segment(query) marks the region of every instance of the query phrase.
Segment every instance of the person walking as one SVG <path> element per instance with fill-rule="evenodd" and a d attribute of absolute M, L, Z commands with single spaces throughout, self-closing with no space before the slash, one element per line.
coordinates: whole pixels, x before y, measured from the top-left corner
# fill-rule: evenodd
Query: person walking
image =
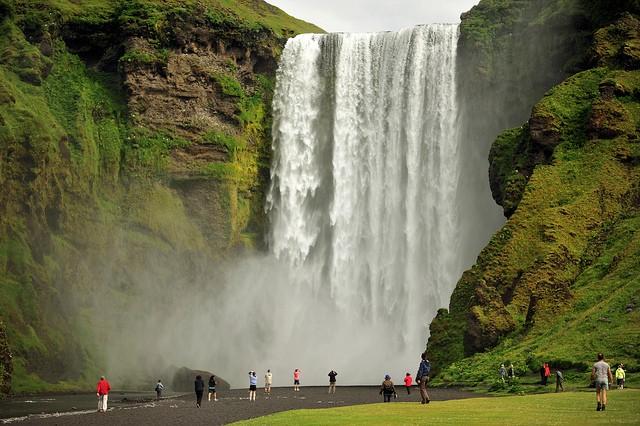
<path fill-rule="evenodd" d="M 328 393 L 335 393 L 336 389 L 336 377 L 338 373 L 333 370 L 332 370 L 328 373 L 329 379 L 329 389 Z"/>
<path fill-rule="evenodd" d="M 600 352 L 597 357 L 598 361 L 593 366 L 590 379 L 592 384 L 595 384 L 597 406 L 596 411 L 605 411 L 607 400 L 607 391 L 610 385 L 613 381 L 610 365 L 604 361 L 604 355 Z"/>
<path fill-rule="evenodd" d="M 418 371 L 416 375 L 416 382 L 419 386 L 420 391 L 421 395 L 421 404 L 428 404 L 430 401 L 429 396 L 427 390 L 427 385 L 430 379 L 430 363 L 426 356 L 426 352 L 421 354 L 421 360 Z"/>
<path fill-rule="evenodd" d="M 409 394 L 410 396 L 412 383 L 412 378 L 410 374 L 410 373 L 407 372 L 405 376 L 404 381 L 408 396 Z"/>
<path fill-rule="evenodd" d="M 293 377 L 294 375 L 294 391 L 299 391 L 300 381 L 300 369 L 295 369 L 294 372 Z"/>
<path fill-rule="evenodd" d="M 157 398 L 155 399 L 160 400 L 161 398 L 162 391 L 164 387 L 160 379 L 157 382 L 155 389 Z"/>
<path fill-rule="evenodd" d="M 96 391 L 98 398 L 98 412 L 106 412 L 107 408 L 108 400 L 108 394 L 111 388 L 109 382 L 105 378 L 105 376 L 102 376 L 97 385 Z"/>
<path fill-rule="evenodd" d="M 215 377 L 215 375 L 211 375 L 208 382 L 208 401 L 211 401 L 212 396 L 214 401 L 218 401 L 217 396 L 216 389 L 217 383 Z"/>
<path fill-rule="evenodd" d="M 393 383 L 389 374 L 385 375 L 385 379 L 382 383 L 380 389 L 380 395 L 383 395 L 383 400 L 385 403 L 390 402 L 392 396 L 397 397 L 397 394 Z"/>
<path fill-rule="evenodd" d="M 197 375 L 195 380 L 194 382 L 194 386 L 196 397 L 197 402 L 196 403 L 196 407 L 200 409 L 202 401 L 205 385 L 201 375 Z"/>
<path fill-rule="evenodd" d="M 507 372 L 505 367 L 504 364 L 501 364 L 500 368 L 500 372 L 501 380 L 504 384 L 506 375 Z"/>
<path fill-rule="evenodd" d="M 264 393 L 268 395 L 270 395 L 272 382 L 272 374 L 270 371 L 270 369 L 269 368 L 265 374 L 265 382 Z"/>
<path fill-rule="evenodd" d="M 256 372 L 254 371 L 250 371 L 249 374 L 249 398 L 250 402 L 251 400 L 255 401 L 256 399 L 257 379 Z"/>
<path fill-rule="evenodd" d="M 555 392 L 564 391 L 564 385 L 563 387 L 564 379 L 562 372 L 557 369 L 555 369 L 556 381 L 556 387 Z"/>
<path fill-rule="evenodd" d="M 626 374 L 623 368 L 624 364 L 620 363 L 617 368 L 615 373 L 617 384 L 617 389 L 623 389 L 626 378 Z"/>

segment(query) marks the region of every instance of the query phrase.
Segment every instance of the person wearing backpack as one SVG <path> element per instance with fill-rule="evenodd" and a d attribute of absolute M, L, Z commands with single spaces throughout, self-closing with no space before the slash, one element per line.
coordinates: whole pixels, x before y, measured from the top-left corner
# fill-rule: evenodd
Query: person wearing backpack
<path fill-rule="evenodd" d="M 383 395 L 384 402 L 390 402 L 392 396 L 397 397 L 396 391 L 393 382 L 392 382 L 389 374 L 385 375 L 385 379 L 382 383 L 380 389 L 380 395 Z"/>
<path fill-rule="evenodd" d="M 427 390 L 427 385 L 430 379 L 430 363 L 426 356 L 426 352 L 421 354 L 421 360 L 418 371 L 416 375 L 416 381 L 419 386 L 422 400 L 421 403 L 424 404 L 428 404 L 430 401 L 429 396 Z"/>
<path fill-rule="evenodd" d="M 161 381 L 162 380 L 158 380 L 155 389 L 157 396 L 157 400 L 160 400 L 161 398 L 162 391 L 164 387 Z"/>

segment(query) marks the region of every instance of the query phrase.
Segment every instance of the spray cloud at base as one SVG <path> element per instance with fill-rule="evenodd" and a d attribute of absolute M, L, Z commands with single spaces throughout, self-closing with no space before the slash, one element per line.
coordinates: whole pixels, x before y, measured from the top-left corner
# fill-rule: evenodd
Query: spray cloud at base
<path fill-rule="evenodd" d="M 301 35 L 289 41 L 282 55 L 274 100 L 274 150 L 267 210 L 270 218 L 269 253 L 247 258 L 216 273 L 194 261 L 190 276 L 173 277 L 175 294 L 153 294 L 153 286 L 147 287 L 149 307 L 155 298 L 165 302 L 134 330 L 114 345 L 145 345 L 147 366 L 169 364 L 211 371 L 229 381 L 235 387 L 247 386 L 247 371 L 273 371 L 275 386 L 291 385 L 294 368 L 302 369 L 302 384 L 327 384 L 330 369 L 338 371 L 338 384 L 367 384 L 380 382 L 386 373 L 399 380 L 406 372 L 414 373 L 428 337 L 428 325 L 439 308 L 446 307 L 459 275 L 474 261 L 469 255 L 490 233 L 478 217 L 478 236 L 461 235 L 460 229 L 474 228 L 461 222 L 461 209 L 475 196 L 480 204 L 492 202 L 461 183 L 478 170 L 462 170 L 465 147 L 459 136 L 455 62 L 458 28 L 454 25 L 428 25 L 392 33 Z M 154 272 L 164 269 L 171 276 L 170 262 L 157 261 Z"/>

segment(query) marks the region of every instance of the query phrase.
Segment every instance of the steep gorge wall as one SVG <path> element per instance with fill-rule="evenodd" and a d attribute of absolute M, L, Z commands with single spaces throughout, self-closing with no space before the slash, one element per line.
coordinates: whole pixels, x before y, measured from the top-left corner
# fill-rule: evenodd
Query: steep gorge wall
<path fill-rule="evenodd" d="M 233 10 L 218 1 L 184 2 L 124 1 L 86 3 L 81 7 L 72 2 L 29 2 L 4 0 L 0 2 L 0 194 L 0 373 L 0 393 L 72 389 L 92 382 L 106 366 L 105 345 L 109 335 L 132 325 L 118 322 L 118 309 L 135 310 L 143 317 L 148 306 L 135 297 L 140 286 L 154 286 L 158 305 L 169 310 L 173 302 L 162 288 L 187 280 L 200 287 L 199 274 L 214 276 L 217 260 L 261 244 L 264 216 L 262 210 L 270 144 L 269 108 L 277 57 L 288 36 L 320 29 L 295 19 L 262 2 L 237 2 Z M 127 356 L 145 359 L 145 347 L 140 354 L 128 350 Z"/>
<path fill-rule="evenodd" d="M 474 8 L 465 19 L 461 41 L 482 48 L 472 56 L 471 83 L 479 78 L 479 97 L 488 96 L 490 118 L 500 110 L 515 112 L 502 114 L 496 122 L 505 124 L 527 105 L 532 106 L 527 123 L 500 134 L 491 149 L 490 168 L 491 189 L 497 202 L 502 205 L 508 221 L 479 255 L 477 263 L 463 275 L 452 296 L 449 310 L 441 310 L 431 325 L 428 353 L 443 381 L 450 383 L 489 383 L 500 363 L 515 363 L 519 376 L 535 371 L 544 361 L 580 371 L 597 352 L 604 351 L 615 361 L 622 361 L 630 368 L 637 368 L 640 357 L 638 345 L 628 344 L 639 335 L 637 306 L 640 288 L 638 277 L 638 187 L 640 182 L 638 134 L 638 19 L 627 12 L 639 13 L 630 6 L 606 9 L 604 2 L 512 2 L 508 5 L 487 1 Z M 503 26 L 513 14 L 528 17 L 526 28 Z M 537 58 L 513 56 L 537 50 Z M 540 90 L 548 91 L 543 98 L 535 98 Z M 526 44 L 538 44 L 526 50 L 519 49 Z M 503 84 L 499 79 L 513 73 Z M 519 108 L 512 107 L 520 97 Z"/>

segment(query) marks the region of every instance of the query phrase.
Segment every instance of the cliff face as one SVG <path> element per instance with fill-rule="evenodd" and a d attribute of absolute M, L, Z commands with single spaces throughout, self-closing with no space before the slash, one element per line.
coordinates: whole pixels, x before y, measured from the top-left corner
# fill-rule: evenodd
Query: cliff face
<path fill-rule="evenodd" d="M 1 0 L 0 7 L 0 188 L 0 393 L 71 389 L 89 382 L 105 367 L 104 339 L 127 324 L 119 324 L 116 309 L 138 310 L 142 316 L 147 308 L 134 298 L 141 284 L 158 286 L 158 305 L 170 307 L 162 286 L 172 286 L 172 278 L 190 278 L 201 265 L 215 265 L 216 260 L 262 243 L 264 216 L 262 210 L 270 144 L 269 106 L 278 55 L 289 35 L 322 30 L 292 18 L 262 1 L 235 1 L 233 8 L 218 0 L 177 2 L 137 0 L 78 2 Z M 100 303 L 107 295 L 117 306 Z M 167 279 L 157 279 L 161 271 Z"/>
<path fill-rule="evenodd" d="M 452 296 L 449 310 L 442 309 L 432 324 L 428 352 L 443 381 L 458 383 L 489 383 L 500 363 L 514 363 L 519 376 L 534 372 L 544 362 L 580 371 L 597 352 L 606 352 L 613 362 L 624 362 L 630 370 L 639 367 L 640 349 L 634 344 L 640 332 L 637 309 L 640 287 L 638 258 L 640 165 L 640 147 L 638 143 L 640 74 L 638 67 L 639 22 L 633 9 L 602 12 L 601 4 L 595 1 L 582 3 L 562 2 L 542 8 L 535 2 L 513 2 L 511 12 L 518 9 L 530 15 L 540 28 L 509 32 L 496 32 L 490 44 L 495 49 L 485 62 L 501 69 L 500 58 L 520 43 L 521 33 L 540 41 L 541 49 L 550 49 L 549 59 L 556 62 L 560 57 L 553 47 L 545 45 L 544 31 L 553 32 L 556 27 L 543 25 L 551 18 L 569 14 L 563 22 L 578 22 L 591 43 L 582 52 L 573 48 L 566 51 L 563 69 L 569 74 L 578 63 L 582 70 L 573 74 L 551 89 L 533 105 L 528 121 L 516 128 L 502 132 L 491 146 L 489 173 L 492 191 L 497 202 L 503 206 L 507 222 L 480 254 L 477 263 L 463 275 Z M 481 2 L 465 19 L 499 19 L 500 14 L 486 13 L 493 2 Z M 486 82 L 501 74 L 480 67 L 477 77 Z M 477 39 L 467 33 L 466 43 Z"/>

